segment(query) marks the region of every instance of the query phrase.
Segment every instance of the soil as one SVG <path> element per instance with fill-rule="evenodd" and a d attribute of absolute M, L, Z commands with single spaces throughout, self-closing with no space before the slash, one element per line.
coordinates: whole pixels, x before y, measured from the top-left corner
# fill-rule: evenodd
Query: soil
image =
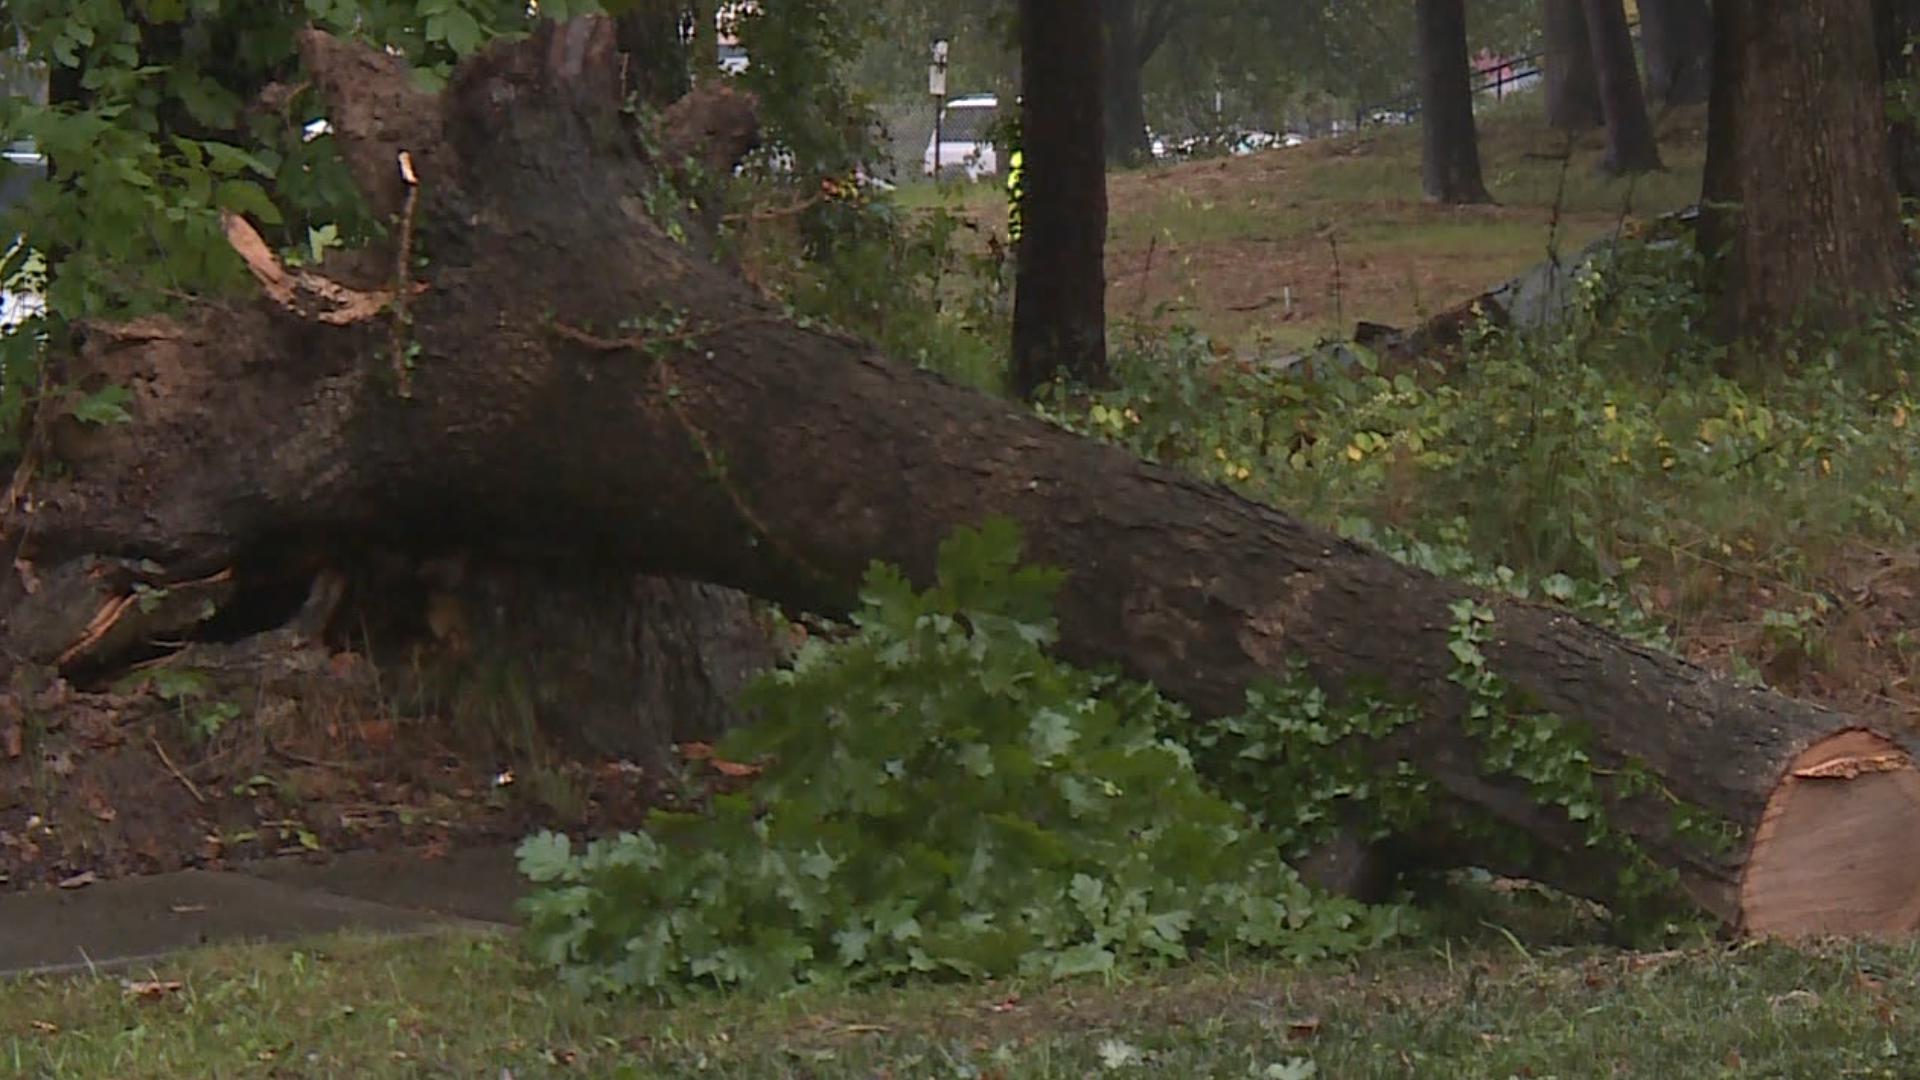
<path fill-rule="evenodd" d="M 649 808 L 692 796 L 713 766 L 689 760 L 676 769 L 648 769 L 628 761 L 538 746 L 509 749 L 481 746 L 442 717 L 235 718 L 210 736 L 195 733 L 192 709 L 156 702 L 148 691 L 129 696 L 121 720 L 82 720 L 41 731 L 24 731 L 17 720 L 0 730 L 0 889 L 83 884 L 120 876 L 196 868 L 215 869 L 267 857 L 412 847 L 430 858 L 456 847 L 515 840 L 542 827 L 602 834 L 638 826 Z M 60 682 L 40 695 L 35 714 L 57 714 L 58 698 L 74 692 Z"/>

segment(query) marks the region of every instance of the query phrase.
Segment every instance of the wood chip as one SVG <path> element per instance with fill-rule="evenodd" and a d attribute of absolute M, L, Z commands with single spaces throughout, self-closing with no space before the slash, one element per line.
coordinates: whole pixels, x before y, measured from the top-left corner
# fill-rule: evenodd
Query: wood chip
<path fill-rule="evenodd" d="M 1812 766 L 1794 770 L 1793 776 L 1802 779 L 1837 779 L 1850 780 L 1867 773 L 1897 772 L 1909 766 L 1909 759 L 1904 753 L 1893 751 L 1872 755 L 1858 755 L 1841 757 Z"/>
<path fill-rule="evenodd" d="M 384 310 L 396 295 L 392 290 L 361 291 L 349 288 L 319 274 L 288 271 L 259 234 L 245 218 L 232 212 L 222 212 L 222 222 L 229 244 L 240 257 L 268 297 L 287 310 L 329 325 L 348 325 L 370 319 Z M 301 301 L 303 291 L 323 309 L 308 312 Z"/>
<path fill-rule="evenodd" d="M 184 985 L 181 981 L 140 980 L 126 982 L 123 987 L 127 997 L 135 1000 L 146 1001 L 154 1001 L 183 990 Z"/>

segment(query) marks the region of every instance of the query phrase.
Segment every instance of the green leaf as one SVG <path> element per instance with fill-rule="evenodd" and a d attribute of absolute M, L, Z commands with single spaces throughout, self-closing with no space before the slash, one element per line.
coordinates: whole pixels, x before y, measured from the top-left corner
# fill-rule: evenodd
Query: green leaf
<path fill-rule="evenodd" d="M 215 188 L 215 203 L 222 209 L 250 216 L 263 224 L 274 225 L 280 224 L 283 220 L 279 209 L 263 189 L 253 181 L 238 179 L 230 179 L 222 182 Z"/>
<path fill-rule="evenodd" d="M 1083 943 L 1061 951 L 1054 956 L 1050 968 L 1050 974 L 1057 978 L 1064 978 L 1111 973 L 1115 966 L 1115 956 L 1110 950 L 1092 943 Z"/>
<path fill-rule="evenodd" d="M 547 883 L 567 880 L 573 864 L 571 839 L 564 834 L 544 830 L 523 840 L 516 850 L 519 871 L 535 883 Z"/>
<path fill-rule="evenodd" d="M 445 43 L 456 55 L 465 56 L 475 51 L 484 42 L 486 35 L 478 21 L 466 11 L 458 8 L 451 8 L 441 13 L 430 16 L 426 19 L 425 30 L 428 39 Z"/>
<path fill-rule="evenodd" d="M 133 418 L 125 407 L 133 400 L 132 392 L 123 386 L 109 385 L 97 391 L 80 397 L 71 404 L 69 411 L 73 416 L 84 423 L 97 426 L 130 423 Z"/>

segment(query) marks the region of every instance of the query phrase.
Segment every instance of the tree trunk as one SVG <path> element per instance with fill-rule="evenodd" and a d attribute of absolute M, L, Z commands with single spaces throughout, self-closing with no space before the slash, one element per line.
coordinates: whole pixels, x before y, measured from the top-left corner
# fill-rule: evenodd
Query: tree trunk
<path fill-rule="evenodd" d="M 1021 7 L 1022 67 L 1021 145 L 1024 156 L 1013 335 L 1012 384 L 1026 398 L 1059 377 L 1090 386 L 1106 382 L 1104 242 L 1107 218 L 1102 103 L 1103 59 L 1100 0 L 1025 0 Z M 1060 48 L 1060 42 L 1085 43 L 1077 48 Z"/>
<path fill-rule="evenodd" d="M 128 387 L 130 423 L 89 428 L 49 398 L 36 418 L 61 468 L 22 466 L 0 525 L 19 553 L 0 585 L 0 686 L 18 687 L 34 669 L 100 680 L 223 624 L 221 639 L 242 643 L 339 621 L 337 577 L 370 545 L 425 552 L 463 544 L 482 557 L 579 577 L 639 570 L 704 578 L 818 612 L 846 611 L 869 562 L 884 559 L 927 582 L 940 541 L 956 527 L 1003 514 L 1022 525 L 1031 559 L 1070 570 L 1057 607 L 1065 658 L 1117 665 L 1207 715 L 1240 710 L 1248 686 L 1300 666 L 1335 695 L 1365 679 L 1417 708 L 1417 717 L 1373 748 L 1385 768 L 1412 761 L 1432 780 L 1437 815 L 1495 822 L 1532 837 L 1542 854 L 1514 869 L 1603 896 L 1621 867 L 1561 810 L 1538 801 L 1527 781 L 1486 765 L 1451 651 L 1463 599 L 1487 605 L 1483 662 L 1527 704 L 1581 730 L 1608 818 L 1718 917 L 1761 933 L 1915 928 L 1920 866 L 1902 854 L 1920 820 L 1908 750 L 1848 717 L 1724 681 L 1673 657 L 1625 643 L 1554 608 L 1483 595 L 1400 564 L 1217 486 L 1063 431 L 1003 402 L 887 360 L 856 339 L 790 322 L 773 303 L 642 213 L 656 168 L 620 130 L 618 60 L 608 23 L 589 17 L 489 50 L 462 65 L 439 100 L 421 93 L 395 58 L 309 31 L 300 43 L 349 165 L 375 211 L 396 216 L 396 239 L 432 256 L 422 280 L 374 299 L 278 264 L 242 221 L 228 231 L 262 282 L 262 300 L 197 306 L 182 317 L 88 326 L 76 353 L 56 358 L 55 385 Z M 671 111 L 699 132 L 737 133 L 747 101 L 718 85 Z M 1698 806 L 1741 830 L 1731 849 L 1704 847 L 1676 824 L 1672 799 Z M 1657 790 L 1611 786 L 1632 761 L 1660 781 Z M 420 187 L 395 176 L 399 150 L 409 153 Z M 0 694 L 0 712 L 40 700 Z"/>
<path fill-rule="evenodd" d="M 1661 169 L 1658 148 L 1641 85 L 1640 75 L 1622 0 L 1582 0 L 1599 80 L 1606 130 L 1606 149 L 1602 164 L 1603 171 L 1617 176 Z"/>
<path fill-rule="evenodd" d="M 1423 189 L 1428 200 L 1452 204 L 1492 202 L 1483 182 L 1472 103 L 1472 88 L 1468 55 L 1464 0 L 1417 0 L 1423 134 L 1422 151 Z"/>
<path fill-rule="evenodd" d="M 1887 104 L 1889 153 L 1898 192 L 1903 199 L 1920 198 L 1920 70 L 1909 47 L 1920 48 L 1920 0 L 1875 0 L 1876 34 L 1883 92 Z"/>
<path fill-rule="evenodd" d="M 1649 97 L 1669 107 L 1706 103 L 1711 89 L 1712 18 L 1709 0 L 1639 0 L 1640 36 L 1647 69 L 1647 86 Z"/>
<path fill-rule="evenodd" d="M 1581 0 L 1542 0 L 1545 44 L 1544 65 L 1544 91 L 1548 123 L 1557 129 L 1572 132 L 1582 132 L 1601 125 L 1604 119 L 1589 32 Z"/>
<path fill-rule="evenodd" d="M 1825 0 L 1813 6 L 1772 2 L 1717 4 L 1715 15 L 1715 63 L 1701 227 L 1701 248 L 1715 257 L 1716 327 L 1723 338 L 1765 340 L 1805 319 L 1820 325 L 1844 325 L 1889 299 L 1899 287 L 1901 240 L 1869 0 Z"/>
<path fill-rule="evenodd" d="M 1105 36 L 1105 90 L 1106 155 L 1113 164 L 1136 165 L 1151 157 L 1147 135 L 1142 82 L 1143 55 L 1138 0 L 1100 0 Z"/>
<path fill-rule="evenodd" d="M 687 10 L 681 0 L 641 0 L 626 7 L 617 18 L 617 44 L 627 59 L 624 70 L 628 87 L 645 103 L 656 108 L 671 104 L 688 94 L 692 84 L 690 57 L 693 53 L 681 39 L 681 22 Z"/>

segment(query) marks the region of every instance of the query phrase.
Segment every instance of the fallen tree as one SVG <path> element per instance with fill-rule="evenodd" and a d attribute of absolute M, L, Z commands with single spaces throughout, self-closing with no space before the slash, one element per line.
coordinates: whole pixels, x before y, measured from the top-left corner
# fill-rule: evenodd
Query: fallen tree
<path fill-rule="evenodd" d="M 926 581 L 940 540 L 957 526 L 1004 514 L 1023 526 L 1031 558 L 1070 570 L 1058 610 L 1067 658 L 1114 663 L 1206 714 L 1237 710 L 1248 687 L 1298 664 L 1334 693 L 1365 679 L 1420 707 L 1420 717 L 1378 745 L 1382 761 L 1413 761 L 1437 786 L 1442 814 L 1495 822 L 1535 841 L 1524 873 L 1603 896 L 1627 865 L 1617 849 L 1588 847 L 1586 827 L 1519 777 L 1489 769 L 1471 721 L 1486 701 L 1459 677 L 1462 611 L 1513 708 L 1562 719 L 1588 757 L 1609 826 L 1677 878 L 1704 911 L 1754 933 L 1908 929 L 1920 922 L 1920 864 L 1901 857 L 1920 819 L 1920 781 L 1905 743 L 1857 719 L 1722 680 L 1670 656 L 1624 642 L 1557 609 L 1475 594 L 1192 477 L 1055 429 L 1008 404 L 890 361 L 854 338 L 795 323 L 709 256 L 696 221 L 662 221 L 657 188 L 690 157 L 724 163 L 752 139 L 751 101 L 711 87 L 678 105 L 652 159 L 622 126 L 618 56 L 609 23 L 580 18 L 472 58 L 437 98 L 419 91 L 395 58 L 309 31 L 299 43 L 348 162 L 373 209 L 395 221 L 392 249 L 365 263 L 400 268 L 399 281 L 285 270 L 237 218 L 228 232 L 263 286 L 258 302 L 200 304 L 178 317 L 90 327 L 50 375 L 78 391 L 125 386 L 131 423 L 94 427 L 49 400 L 12 489 L 3 531 L 19 553 L 0 590 L 0 625 L 16 710 L 31 707 L 28 672 L 92 684 L 177 647 L 236 650 L 285 638 L 322 639 L 353 609 L 397 605 L 391 586 L 365 587 L 372 549 L 516 568 L 565 585 L 588 608 L 604 575 L 642 571 L 718 582 L 809 611 L 844 611 L 868 562 L 881 558 Z M 1731 824 L 1737 839 L 1720 849 L 1682 829 L 1676 804 Z M 433 635 L 457 635 L 458 618 L 414 617 Z"/>

